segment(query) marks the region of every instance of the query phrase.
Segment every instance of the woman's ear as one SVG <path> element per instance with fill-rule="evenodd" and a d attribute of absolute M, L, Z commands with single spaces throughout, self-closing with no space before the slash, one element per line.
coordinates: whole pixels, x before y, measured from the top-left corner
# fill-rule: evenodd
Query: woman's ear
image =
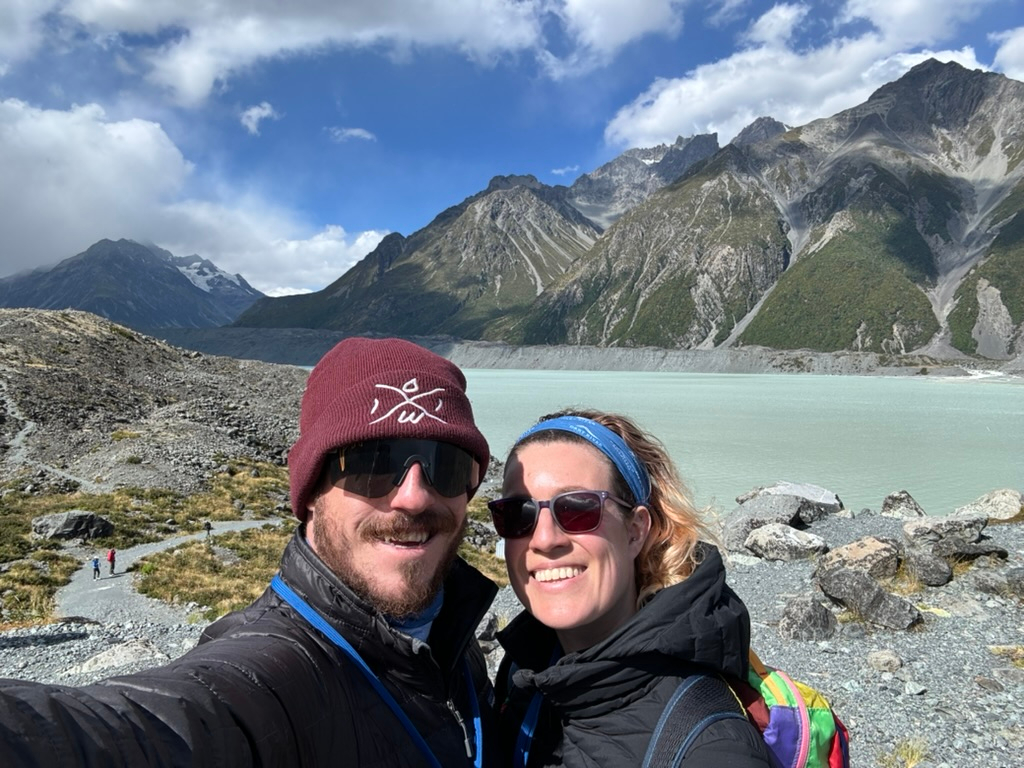
<path fill-rule="evenodd" d="M 638 506 L 634 510 L 630 519 L 627 524 L 627 531 L 629 535 L 630 552 L 632 557 L 636 557 L 641 551 L 650 532 L 651 526 L 651 517 L 649 509 L 645 506 Z"/>

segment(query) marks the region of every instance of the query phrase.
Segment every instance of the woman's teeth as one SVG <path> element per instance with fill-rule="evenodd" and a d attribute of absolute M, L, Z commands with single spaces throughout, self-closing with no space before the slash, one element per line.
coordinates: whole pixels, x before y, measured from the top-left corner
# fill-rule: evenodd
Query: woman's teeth
<path fill-rule="evenodd" d="M 583 573 L 583 569 L 578 567 L 562 567 L 535 571 L 533 575 L 535 580 L 542 582 L 548 582 L 572 578 Z"/>

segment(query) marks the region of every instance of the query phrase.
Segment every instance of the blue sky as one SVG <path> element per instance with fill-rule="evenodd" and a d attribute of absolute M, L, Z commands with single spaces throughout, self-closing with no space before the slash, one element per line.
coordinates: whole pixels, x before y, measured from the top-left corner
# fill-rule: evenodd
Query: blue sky
<path fill-rule="evenodd" d="M 0 17 L 0 276 L 57 262 L 105 237 L 154 242 L 178 255 L 201 254 L 271 295 L 320 289 L 332 282 L 390 232 L 412 233 L 501 174 L 532 174 L 546 184 L 570 183 L 628 148 L 674 142 L 676 137 L 717 131 L 721 145 L 761 114 L 796 126 L 858 104 L 877 88 L 930 56 L 1024 80 L 1024 4 L 1019 0 L 832 0 L 780 3 L 745 0 L 225 0 L 6 0 Z"/>

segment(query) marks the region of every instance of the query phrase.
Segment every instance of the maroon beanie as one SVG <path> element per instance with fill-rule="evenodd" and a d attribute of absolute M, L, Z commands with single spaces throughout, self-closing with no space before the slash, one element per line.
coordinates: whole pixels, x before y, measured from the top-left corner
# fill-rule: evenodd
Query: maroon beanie
<path fill-rule="evenodd" d="M 457 445 L 471 453 L 480 464 L 481 480 L 488 467 L 489 448 L 485 438 L 475 425 L 471 405 L 466 395 L 466 380 L 461 370 L 451 362 L 411 342 L 393 338 L 375 339 L 354 337 L 341 341 L 322 357 L 309 376 L 301 404 L 300 435 L 288 455 L 292 510 L 298 519 L 306 520 L 307 505 L 318 481 L 325 457 L 339 447 L 374 438 L 410 438 L 439 440 Z"/>

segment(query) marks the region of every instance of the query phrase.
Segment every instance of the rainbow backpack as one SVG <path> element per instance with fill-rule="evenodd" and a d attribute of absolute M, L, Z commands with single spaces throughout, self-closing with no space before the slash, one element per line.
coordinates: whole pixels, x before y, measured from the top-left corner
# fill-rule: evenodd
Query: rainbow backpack
<path fill-rule="evenodd" d="M 655 728 L 643 764 L 644 768 L 652 766 L 679 766 L 694 740 L 711 723 L 727 718 L 746 718 L 757 728 L 777 763 L 781 768 L 849 768 L 848 732 L 821 693 L 805 684 L 794 681 L 782 671 L 764 665 L 751 649 L 747 681 L 697 674 L 685 678 L 670 699 Z"/>

